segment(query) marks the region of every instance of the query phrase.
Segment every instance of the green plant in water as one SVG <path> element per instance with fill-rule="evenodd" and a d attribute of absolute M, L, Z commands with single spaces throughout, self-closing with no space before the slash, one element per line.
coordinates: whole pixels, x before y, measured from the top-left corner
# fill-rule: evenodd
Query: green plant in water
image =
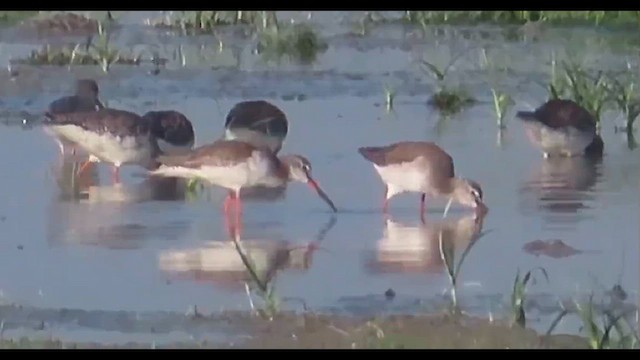
<path fill-rule="evenodd" d="M 423 59 L 418 62 L 422 71 L 430 75 L 436 80 L 437 86 L 437 92 L 429 99 L 428 103 L 436 108 L 445 115 L 450 115 L 460 111 L 465 107 L 474 103 L 475 99 L 470 96 L 467 92 L 461 89 L 457 89 L 446 85 L 446 78 L 450 70 L 457 60 L 465 53 L 463 51 L 455 56 L 446 66 L 440 68 L 434 64 Z"/>
<path fill-rule="evenodd" d="M 0 25 L 12 25 L 29 18 L 36 16 L 40 11 L 0 11 Z"/>
<path fill-rule="evenodd" d="M 268 60 L 272 59 L 279 60 L 285 55 L 303 64 L 309 64 L 315 61 L 318 54 L 328 50 L 328 44 L 318 36 L 314 30 L 309 26 L 305 24 L 294 24 L 280 27 L 278 26 L 273 26 L 263 29 L 258 36 L 257 52 Z"/>
<path fill-rule="evenodd" d="M 98 36 L 97 43 L 92 45 L 91 50 L 93 50 L 93 54 L 94 58 L 98 61 L 102 69 L 105 73 L 109 71 L 111 64 L 117 62 L 120 58 L 120 51 L 110 45 L 110 39 L 111 35 L 109 31 L 104 29 L 103 23 L 99 21 L 98 26 Z"/>
<path fill-rule="evenodd" d="M 631 66 L 628 62 L 627 67 L 627 71 L 617 76 L 611 75 L 608 80 L 608 89 L 611 100 L 624 115 L 625 119 L 625 125 L 622 130 L 629 133 L 633 131 L 633 127 L 636 120 L 640 113 L 640 99 L 635 93 L 635 81 L 634 76 L 631 70 Z"/>
<path fill-rule="evenodd" d="M 428 103 L 438 109 L 445 116 L 451 115 L 459 112 L 466 107 L 474 103 L 475 99 L 469 95 L 466 91 L 459 89 L 442 88 L 432 96 Z"/>
<path fill-rule="evenodd" d="M 622 130 L 627 133 L 627 141 L 629 149 L 635 149 L 637 145 L 633 131 L 634 124 L 640 113 L 640 98 L 635 93 L 635 83 L 632 75 L 629 73 L 622 74 L 624 80 L 620 80 L 614 76 L 610 76 L 609 85 L 610 96 L 612 101 L 623 114 L 624 118 L 624 127 L 620 130 L 617 126 L 615 131 Z"/>
<path fill-rule="evenodd" d="M 593 303 L 593 295 L 591 295 L 587 304 L 582 304 L 576 303 L 577 314 L 580 318 L 586 333 L 589 346 L 593 349 L 637 349 L 639 342 L 638 335 L 626 318 L 627 313 L 623 312 L 616 314 L 609 310 L 602 311 L 601 323 L 598 323 Z M 552 333 L 555 328 L 563 318 L 572 313 L 565 309 L 555 318 L 546 334 L 548 336 Z M 618 335 L 617 337 L 612 337 L 614 329 Z M 623 326 L 623 319 L 626 326 Z"/>
<path fill-rule="evenodd" d="M 494 105 L 494 109 L 496 116 L 497 124 L 500 130 L 506 128 L 504 121 L 506 114 L 509 110 L 515 103 L 509 94 L 498 90 L 496 85 L 497 81 L 491 81 L 491 91 Z M 483 48 L 481 54 L 482 54 L 483 66 L 488 70 L 490 70 L 491 64 L 487 55 L 486 49 Z"/>
<path fill-rule="evenodd" d="M 491 90 L 494 103 L 494 109 L 496 113 L 497 122 L 498 128 L 502 129 L 506 128 L 504 121 L 505 116 L 510 107 L 514 105 L 513 99 L 507 94 L 502 92 L 498 92 L 492 88 Z"/>
<path fill-rule="evenodd" d="M 187 181 L 186 186 L 186 197 L 190 199 L 191 200 L 195 199 L 204 189 L 204 184 L 202 180 L 196 178 L 192 178 Z"/>
<path fill-rule="evenodd" d="M 429 25 L 442 24 L 477 24 L 481 23 L 498 24 L 523 24 L 527 22 L 538 21 L 553 24 L 569 24 L 618 25 L 640 25 L 640 12 L 636 11 L 405 11 L 403 15 L 402 20 L 408 23 L 420 25 L 424 28 Z"/>
<path fill-rule="evenodd" d="M 532 278 L 531 277 L 534 270 L 540 270 L 548 282 L 549 280 L 548 275 L 545 269 L 538 267 L 529 271 L 521 278 L 519 269 L 517 273 L 513 285 L 511 297 L 512 319 L 513 323 L 526 328 L 526 313 L 524 309 L 526 298 L 526 291 L 527 285 Z"/>
<path fill-rule="evenodd" d="M 387 113 L 389 113 L 393 111 L 394 107 L 394 103 L 396 92 L 396 90 L 391 88 L 387 85 L 386 84 L 384 88 L 385 94 L 385 106 Z"/>
<path fill-rule="evenodd" d="M 98 22 L 98 34 L 97 42 L 93 44 L 93 37 L 90 38 L 86 44 L 75 44 L 73 48 L 65 47 L 58 49 L 52 49 L 49 44 L 44 45 L 41 49 L 32 51 L 28 58 L 15 61 L 17 63 L 39 66 L 44 65 L 67 66 L 78 65 L 100 65 L 104 72 L 108 72 L 112 64 L 117 63 L 131 65 L 139 65 L 142 60 L 140 55 L 136 56 L 123 56 L 121 52 L 115 47 L 111 45 L 109 31 L 105 29 L 102 22 Z"/>
<path fill-rule="evenodd" d="M 559 77 L 556 72 L 556 63 L 554 58 L 552 61 L 552 79 L 549 85 L 549 93 L 551 99 L 570 99 L 581 105 L 594 116 L 599 128 L 600 122 L 601 114 L 608 102 L 609 98 L 607 78 L 602 71 L 598 71 L 595 75 L 591 75 L 578 64 L 574 62 L 562 61 L 562 67 L 563 73 Z"/>

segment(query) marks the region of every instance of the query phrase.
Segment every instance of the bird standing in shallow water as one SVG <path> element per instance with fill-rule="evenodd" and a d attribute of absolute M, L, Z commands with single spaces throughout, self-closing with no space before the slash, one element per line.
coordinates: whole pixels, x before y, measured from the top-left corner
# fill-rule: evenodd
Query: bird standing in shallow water
<path fill-rule="evenodd" d="M 593 115 L 584 108 L 572 100 L 554 99 L 548 101 L 533 111 L 518 111 L 516 117 L 524 121 L 526 132 L 533 145 L 541 149 L 545 158 L 552 156 L 581 156 L 598 157 L 602 155 L 604 146 L 603 140 L 597 132 L 596 120 Z"/>
<path fill-rule="evenodd" d="M 195 134 L 191 121 L 183 114 L 174 110 L 164 110 L 162 111 L 150 111 L 144 114 L 142 118 L 149 122 L 152 135 L 156 139 L 159 150 L 166 155 L 175 155 L 186 154 L 192 149 L 195 142 Z"/>
<path fill-rule="evenodd" d="M 104 106 L 99 99 L 99 88 L 95 80 L 91 79 L 80 79 L 76 81 L 76 87 L 75 94 L 57 99 L 50 103 L 47 112 L 51 115 L 55 115 L 78 112 L 89 112 L 101 110 Z M 73 144 L 63 138 L 55 137 L 63 156 L 66 148 L 70 148 L 75 155 L 75 148 Z M 54 135 L 51 131 L 47 131 L 50 135 Z"/>
<path fill-rule="evenodd" d="M 189 179 L 199 178 L 212 185 L 216 185 L 228 189 L 229 193 L 224 203 L 224 215 L 228 218 L 230 206 L 235 205 L 236 225 L 239 228 L 239 219 L 241 212 L 240 190 L 245 187 L 260 186 L 274 187 L 281 186 L 290 181 L 297 181 L 309 184 L 328 205 L 336 212 L 336 207 L 330 199 L 311 176 L 311 164 L 307 159 L 299 155 L 286 155 L 279 158 L 267 148 L 262 148 L 242 141 L 232 140 L 220 140 L 194 149 L 188 154 L 184 155 L 165 156 L 161 155 L 156 159 L 163 165 L 149 173 L 153 176 L 180 177 Z"/>
<path fill-rule="evenodd" d="M 155 159 L 159 152 L 155 139 L 152 135 L 149 121 L 132 112 L 121 110 L 107 108 L 94 112 L 78 112 L 62 114 L 47 114 L 44 125 L 57 136 L 81 148 L 90 154 L 90 158 L 80 167 L 80 173 L 92 162 L 107 162 L 113 164 L 113 182 L 120 183 L 119 171 L 121 166 L 127 164 L 134 164 L 150 169 L 157 167 Z"/>
<path fill-rule="evenodd" d="M 420 213 L 422 219 L 424 216 L 426 196 L 436 197 L 443 196 L 450 197 L 444 212 L 445 216 L 453 201 L 485 213 L 488 209 L 483 202 L 483 193 L 480 185 L 472 180 L 455 177 L 453 158 L 436 144 L 429 142 L 405 141 L 377 147 L 361 147 L 357 150 L 365 159 L 372 163 L 377 172 L 386 186 L 383 205 L 383 213 L 388 214 L 388 202 L 393 196 L 406 192 L 422 192 Z"/>

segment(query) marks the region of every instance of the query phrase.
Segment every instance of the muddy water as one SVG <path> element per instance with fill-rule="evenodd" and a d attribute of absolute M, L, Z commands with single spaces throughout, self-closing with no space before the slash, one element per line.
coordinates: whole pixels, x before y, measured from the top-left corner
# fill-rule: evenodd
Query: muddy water
<path fill-rule="evenodd" d="M 271 280 L 279 297 L 301 299 L 313 310 L 355 314 L 441 310 L 446 304 L 449 284 L 439 252 L 439 236 L 454 243 L 459 255 L 472 241 L 476 241 L 462 266 L 458 294 L 461 306 L 469 312 L 489 316 L 508 315 L 510 290 L 517 272 L 540 266 L 548 271 L 550 282 L 541 281 L 530 289 L 530 325 L 545 330 L 562 301 L 595 293 L 601 297 L 617 283 L 627 291 L 626 307 L 638 302 L 638 165 L 636 152 L 629 150 L 624 137 L 613 133 L 615 114 L 605 116 L 603 131 L 607 154 L 601 163 L 572 160 L 545 160 L 528 144 L 522 126 L 509 115 L 506 131 L 498 133 L 484 73 L 478 67 L 477 47 L 454 68 L 453 81 L 461 80 L 481 102 L 446 121 L 424 103 L 435 85 L 410 65 L 416 55 L 429 50 L 442 64 L 473 41 L 463 38 L 477 36 L 498 55 L 496 62 L 511 69 L 498 80 L 516 99 L 518 108 L 532 108 L 547 96 L 537 83 L 545 80 L 551 50 L 561 52 L 567 38 L 589 63 L 618 70 L 626 57 L 607 34 L 594 37 L 590 31 L 549 31 L 541 41 L 504 43 L 499 30 L 489 28 L 456 35 L 455 30 L 422 40 L 411 34 L 399 39 L 397 27 L 361 39 L 342 33 L 329 38 L 330 47 L 313 66 L 264 64 L 244 46 L 245 58 L 213 72 L 202 65 L 213 60 L 201 58 L 190 67 L 162 71 L 157 77 L 147 74 L 148 68 L 115 68 L 107 76 L 94 69 L 55 69 L 22 67 L 15 82 L 3 74 L 2 103 L 7 113 L 22 110 L 36 112 L 70 88 L 72 76 L 93 76 L 99 80 L 103 98 L 110 106 L 140 112 L 170 108 L 183 112 L 194 123 L 198 145 L 220 137 L 225 114 L 239 100 L 265 98 L 285 110 L 292 124 L 282 153 L 301 153 L 311 160 L 315 177 L 340 210 L 335 216 L 311 190 L 298 183 L 265 199 L 247 195 L 241 241 L 262 275 Z M 180 341 L 191 336 L 218 339 L 223 330 L 177 321 L 194 306 L 203 313 L 251 308 L 244 283 L 249 279 L 221 217 L 224 193 L 214 187 L 197 198 L 185 193 L 183 184 L 145 180 L 139 168 L 125 168 L 122 187 L 111 184 L 107 165 L 72 183 L 68 175 L 72 165 L 58 157 L 56 144 L 37 127 L 10 125 L 0 130 L 0 162 L 6 166 L 0 181 L 2 241 L 0 245 L 0 287 L 6 334 L 45 331 L 67 339 L 124 342 L 134 339 Z M 357 146 L 384 144 L 401 140 L 435 140 L 455 158 L 457 173 L 481 182 L 490 213 L 481 220 L 457 206 L 442 220 L 443 200 L 429 201 L 427 223 L 418 222 L 418 195 L 403 195 L 392 200 L 392 219 L 385 221 L 380 211 L 383 187 L 373 168 L 356 153 Z M 153 46 L 167 35 L 133 26 L 119 36 L 138 46 Z M 575 250 L 535 255 L 524 251 L 528 242 L 560 240 Z M 393 114 L 384 110 L 384 83 L 399 89 Z M 557 331 L 576 333 L 578 324 L 570 319 L 560 324 Z M 81 200 L 71 200 L 74 186 L 80 189 Z M 289 301 L 282 306 L 300 309 L 300 301 Z M 183 38 L 170 38 L 167 53 Z M 383 293 L 392 288 L 396 297 L 387 300 Z M 197 59 L 195 45 L 183 46 Z M 16 56 L 4 48 L 3 59 Z M 11 50 L 31 46 L 12 43 Z"/>

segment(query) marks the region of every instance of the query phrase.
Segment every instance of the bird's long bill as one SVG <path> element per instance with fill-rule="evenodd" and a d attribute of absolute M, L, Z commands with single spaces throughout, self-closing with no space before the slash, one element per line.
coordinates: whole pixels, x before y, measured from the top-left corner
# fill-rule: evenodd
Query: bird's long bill
<path fill-rule="evenodd" d="M 308 183 L 311 188 L 315 190 L 320 197 L 329 205 L 334 212 L 337 212 L 337 209 L 332 201 L 328 196 L 320 187 L 314 179 L 312 179 L 309 175 L 308 179 Z"/>

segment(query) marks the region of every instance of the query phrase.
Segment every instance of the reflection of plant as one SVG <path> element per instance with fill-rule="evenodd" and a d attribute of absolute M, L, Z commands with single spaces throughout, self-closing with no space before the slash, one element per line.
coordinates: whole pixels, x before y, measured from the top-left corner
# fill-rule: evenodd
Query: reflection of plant
<path fill-rule="evenodd" d="M 443 232 L 439 232 L 439 248 L 441 257 L 445 265 L 450 283 L 451 287 L 451 294 L 452 306 L 454 313 L 459 310 L 458 306 L 457 291 L 458 278 L 462 264 L 473 247 L 484 234 L 483 232 L 469 243 L 461 255 L 457 265 L 455 262 L 455 244 L 451 241 L 445 241 L 443 238 Z"/>
<path fill-rule="evenodd" d="M 255 265 L 247 255 L 240 244 L 240 241 L 234 237 L 233 242 L 238 253 L 251 278 L 251 286 L 247 284 L 246 285 L 252 310 L 255 310 L 250 294 L 251 287 L 257 292 L 259 297 L 263 300 L 264 308 L 257 310 L 259 314 L 271 320 L 276 316 L 279 310 L 280 301 L 276 295 L 274 285 L 270 283 L 267 277 L 261 278 L 256 269 Z"/>
<path fill-rule="evenodd" d="M 526 273 L 524 277 L 520 278 L 520 271 L 517 272 L 514 282 L 511 296 L 512 320 L 514 323 L 522 327 L 526 327 L 526 314 L 524 309 L 526 298 L 526 289 L 528 282 L 532 279 L 531 276 L 534 270 L 540 270 L 547 281 L 549 281 L 547 271 L 543 268 L 534 268 Z"/>
<path fill-rule="evenodd" d="M 623 312 L 616 314 L 612 311 L 607 309 L 603 310 L 600 324 L 596 320 L 596 316 L 593 301 L 593 295 L 591 295 L 587 304 L 583 304 L 575 303 L 577 315 L 580 317 L 584 328 L 587 332 L 587 338 L 589 345 L 592 349 L 638 349 L 640 344 L 638 335 L 626 318 L 627 312 Z M 547 336 L 551 334 L 555 328 L 563 318 L 571 313 L 568 309 L 564 309 L 554 320 L 551 325 L 546 334 Z M 613 337 L 613 329 L 619 336 Z"/>
<path fill-rule="evenodd" d="M 310 257 L 315 250 L 320 249 L 319 243 L 323 241 L 327 234 L 336 225 L 336 217 L 332 216 L 327 224 L 320 229 L 315 237 L 315 241 L 307 246 L 299 247 L 291 247 L 286 250 L 288 254 L 285 261 L 279 261 L 266 269 L 261 273 L 242 247 L 238 229 L 232 227 L 231 232 L 233 243 L 250 277 L 250 283 L 245 284 L 250 303 L 251 309 L 255 311 L 255 307 L 251 295 L 252 290 L 256 292 L 265 306 L 257 311 L 260 315 L 271 320 L 280 312 L 280 307 L 281 303 L 289 301 L 297 301 L 302 303 L 304 309 L 307 310 L 307 305 L 304 299 L 292 297 L 279 298 L 275 291 L 274 281 L 276 273 L 286 266 L 291 266 L 292 262 L 297 263 L 293 258 L 291 254 L 295 251 L 303 251 L 303 255 L 302 262 L 304 267 L 307 268 Z"/>

